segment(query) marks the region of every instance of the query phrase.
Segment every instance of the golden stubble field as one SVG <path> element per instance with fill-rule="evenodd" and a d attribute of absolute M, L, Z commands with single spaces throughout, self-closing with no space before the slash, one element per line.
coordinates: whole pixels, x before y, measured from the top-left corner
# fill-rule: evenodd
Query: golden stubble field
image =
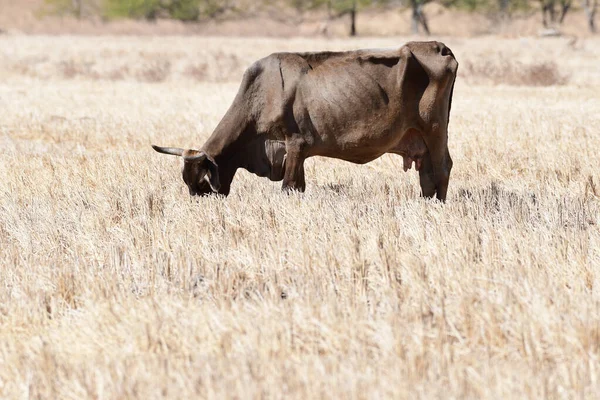
<path fill-rule="evenodd" d="M 450 149 L 454 162 L 447 205 L 419 198 L 418 176 L 413 170 L 403 173 L 401 157 L 387 156 L 364 166 L 326 159 L 310 159 L 307 164 L 307 193 L 284 195 L 279 184 L 240 171 L 229 198 L 190 199 L 180 177 L 178 159 L 156 154 L 150 144 L 200 147 L 234 97 L 243 69 L 254 60 L 275 51 L 339 49 L 400 46 L 407 38 L 342 40 L 179 37 L 49 37 L 0 36 L 0 387 L 1 398 L 393 398 L 597 398 L 600 388 L 600 101 L 599 39 L 444 39 L 460 61 L 450 125 Z"/>

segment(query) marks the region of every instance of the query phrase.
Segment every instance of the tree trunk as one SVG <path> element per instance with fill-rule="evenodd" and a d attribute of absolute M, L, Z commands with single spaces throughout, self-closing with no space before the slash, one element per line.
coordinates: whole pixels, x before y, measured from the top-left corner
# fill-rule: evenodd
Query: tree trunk
<path fill-rule="evenodd" d="M 411 0 L 412 15 L 411 24 L 411 29 L 412 33 L 416 35 L 417 34 L 419 33 L 419 28 L 418 30 L 419 24 L 418 9 L 418 5 L 416 0 Z"/>
<path fill-rule="evenodd" d="M 544 28 L 549 28 L 555 24 L 556 20 L 555 4 L 556 0 L 541 0 L 542 7 L 543 21 L 542 20 Z"/>
<path fill-rule="evenodd" d="M 424 4 L 420 4 L 418 8 L 419 18 L 420 18 L 420 22 L 426 35 L 430 36 L 430 29 L 429 31 L 427 20 L 425 15 L 422 9 L 423 5 Z"/>
<path fill-rule="evenodd" d="M 500 17 L 503 19 L 509 18 L 508 17 L 510 0 L 499 0 L 500 13 Z"/>
<path fill-rule="evenodd" d="M 352 5 L 352 9 L 350 11 L 351 27 L 350 32 L 350 36 L 356 36 L 357 32 L 356 31 L 356 13 L 357 9 L 356 0 L 354 0 Z"/>
<path fill-rule="evenodd" d="M 562 24 L 565 18 L 567 13 L 571 6 L 571 0 L 566 0 L 568 1 L 562 0 L 561 3 L 561 15 L 560 15 L 558 23 L 561 24 Z"/>
<path fill-rule="evenodd" d="M 428 35 L 430 34 L 426 17 L 422 9 L 423 5 L 426 2 L 421 2 L 417 0 L 411 0 L 412 14 L 411 30 L 413 34 L 419 34 L 419 25 L 421 25 L 425 34 Z"/>
<path fill-rule="evenodd" d="M 597 0 L 584 0 L 583 5 L 586 15 L 588 21 L 588 25 L 590 32 L 594 33 L 596 32 L 595 21 L 595 16 L 597 9 Z"/>
<path fill-rule="evenodd" d="M 82 17 L 82 0 L 72 0 L 73 13 L 77 19 L 81 19 Z"/>

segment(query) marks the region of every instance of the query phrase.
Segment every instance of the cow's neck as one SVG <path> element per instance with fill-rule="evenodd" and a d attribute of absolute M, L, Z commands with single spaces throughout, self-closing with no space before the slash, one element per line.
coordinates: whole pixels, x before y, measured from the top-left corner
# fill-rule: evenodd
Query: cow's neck
<path fill-rule="evenodd" d="M 203 151 L 214 159 L 218 166 L 219 170 L 221 188 L 220 192 L 229 192 L 229 187 L 238 168 L 242 166 L 239 154 L 242 153 L 245 146 L 254 135 L 251 128 L 241 117 L 246 114 L 242 112 L 232 112 L 229 110 L 221 121 L 217 126 L 212 134 L 202 147 Z"/>
<path fill-rule="evenodd" d="M 221 186 L 220 193 L 225 194 L 229 193 L 231 183 L 238 169 L 243 168 L 252 173 L 262 177 L 267 177 L 273 181 L 279 181 L 283 179 L 285 157 L 286 151 L 285 144 L 283 141 L 267 139 L 264 135 L 250 135 L 239 138 L 241 139 L 222 150 L 217 155 L 213 156 L 219 168 L 219 175 Z"/>
<path fill-rule="evenodd" d="M 202 150 L 215 159 L 228 155 L 243 147 L 253 135 L 253 129 L 248 123 L 245 117 L 247 113 L 242 110 L 233 110 L 229 109 L 212 134 L 203 146 Z"/>
<path fill-rule="evenodd" d="M 283 166 L 283 161 L 285 153 L 285 145 L 283 141 L 269 140 L 263 135 L 254 135 L 251 139 L 240 141 L 244 144 L 231 147 L 231 151 L 223 151 L 216 159 L 217 164 L 232 171 L 242 168 L 261 177 L 265 177 L 274 178 L 273 173 L 277 175 L 281 173 Z"/>

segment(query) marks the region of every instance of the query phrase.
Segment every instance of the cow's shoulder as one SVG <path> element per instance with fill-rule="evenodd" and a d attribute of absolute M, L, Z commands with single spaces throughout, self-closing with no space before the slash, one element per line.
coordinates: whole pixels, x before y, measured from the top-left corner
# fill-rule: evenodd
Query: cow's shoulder
<path fill-rule="evenodd" d="M 255 92 L 258 90 L 264 89 L 265 85 L 269 86 L 280 77 L 280 62 L 273 54 L 255 61 L 245 70 L 240 88 L 241 93 Z"/>
<path fill-rule="evenodd" d="M 310 67 L 304 59 L 296 53 L 277 52 L 279 53 L 273 53 L 254 62 L 246 69 L 243 80 L 247 86 L 263 77 L 279 76 L 283 74 L 290 75 L 306 72 Z"/>

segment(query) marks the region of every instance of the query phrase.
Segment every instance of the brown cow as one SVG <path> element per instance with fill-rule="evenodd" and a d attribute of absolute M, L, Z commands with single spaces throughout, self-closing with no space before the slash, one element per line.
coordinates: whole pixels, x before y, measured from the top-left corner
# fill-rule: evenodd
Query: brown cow
<path fill-rule="evenodd" d="M 450 49 L 440 42 L 410 42 L 400 48 L 392 50 L 363 50 L 343 52 L 296 53 L 275 53 L 254 63 L 245 73 L 241 86 L 231 106 L 201 150 L 153 147 L 158 152 L 182 156 L 184 160 L 183 178 L 193 196 L 215 192 L 227 195 L 236 170 L 240 167 L 275 181 L 283 180 L 283 189 L 305 190 L 304 160 L 312 156 L 332 157 L 361 164 L 375 159 L 388 152 L 403 155 L 405 172 L 414 164 L 419 173 L 422 195 L 445 200 L 452 163 L 447 144 L 447 131 L 453 90 L 458 64 Z"/>

